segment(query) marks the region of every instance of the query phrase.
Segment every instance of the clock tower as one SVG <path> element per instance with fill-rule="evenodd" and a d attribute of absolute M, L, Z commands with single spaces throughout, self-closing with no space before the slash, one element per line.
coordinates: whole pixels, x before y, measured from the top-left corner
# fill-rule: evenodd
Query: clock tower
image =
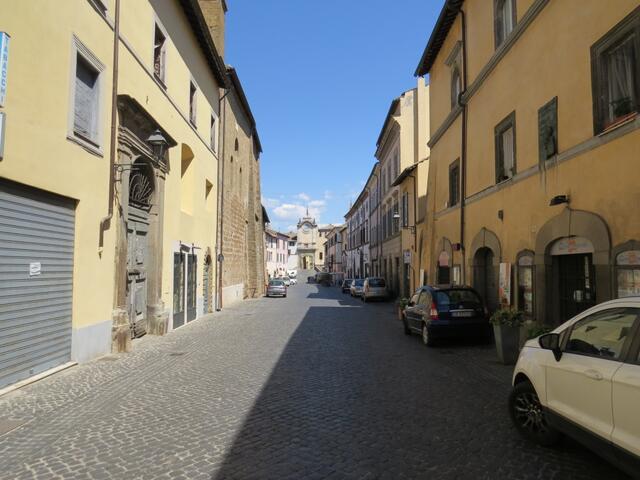
<path fill-rule="evenodd" d="M 296 247 L 298 258 L 298 268 L 302 270 L 313 270 L 317 263 L 318 233 L 318 227 L 315 218 L 309 217 L 308 208 L 306 216 L 300 219 L 297 225 L 297 243 Z"/>

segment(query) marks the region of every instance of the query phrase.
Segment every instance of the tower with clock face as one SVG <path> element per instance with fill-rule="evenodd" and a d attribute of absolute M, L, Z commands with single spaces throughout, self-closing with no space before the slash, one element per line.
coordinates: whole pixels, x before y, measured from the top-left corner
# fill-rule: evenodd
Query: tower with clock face
<path fill-rule="evenodd" d="M 318 226 L 315 219 L 309 216 L 308 211 L 306 216 L 300 219 L 297 225 L 297 243 L 296 247 L 298 258 L 298 268 L 304 270 L 313 270 L 318 263 Z"/>

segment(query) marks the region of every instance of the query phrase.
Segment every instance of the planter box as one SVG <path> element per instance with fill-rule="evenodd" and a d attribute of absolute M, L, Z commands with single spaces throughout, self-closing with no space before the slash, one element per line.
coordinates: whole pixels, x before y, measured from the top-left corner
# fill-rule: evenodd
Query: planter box
<path fill-rule="evenodd" d="M 522 327 L 513 327 L 502 325 L 493 325 L 496 349 L 500 362 L 506 365 L 512 365 L 516 363 L 520 350 L 526 339 L 526 329 Z"/>

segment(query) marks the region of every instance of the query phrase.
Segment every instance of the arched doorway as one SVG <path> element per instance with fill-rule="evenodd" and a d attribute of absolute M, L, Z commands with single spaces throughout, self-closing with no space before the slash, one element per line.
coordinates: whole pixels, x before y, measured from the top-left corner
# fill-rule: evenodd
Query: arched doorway
<path fill-rule="evenodd" d="M 486 303 L 487 307 L 491 312 L 498 308 L 498 288 L 496 279 L 495 258 L 494 252 L 489 247 L 480 247 L 474 255 L 473 264 L 473 286 L 483 298 Z"/>
<path fill-rule="evenodd" d="M 535 244 L 535 298 L 536 315 L 542 322 L 551 325 L 557 325 L 594 304 L 602 302 L 611 298 L 611 269 L 610 262 L 611 244 L 608 226 L 600 216 L 590 212 L 565 208 L 562 212 L 549 220 L 538 231 Z"/>
<path fill-rule="evenodd" d="M 550 246 L 549 250 L 552 260 L 553 301 L 555 310 L 559 313 L 559 321 L 562 322 L 595 305 L 596 290 L 593 260 L 594 246 L 588 238 L 573 236 L 575 237 L 564 237 L 557 240 Z"/>
<path fill-rule="evenodd" d="M 149 251 L 148 239 L 150 220 L 150 214 L 155 186 L 153 167 L 145 158 L 138 158 L 131 166 L 129 178 L 127 234 L 127 305 L 133 336 L 140 336 L 145 334 L 147 330 L 147 279 Z"/>

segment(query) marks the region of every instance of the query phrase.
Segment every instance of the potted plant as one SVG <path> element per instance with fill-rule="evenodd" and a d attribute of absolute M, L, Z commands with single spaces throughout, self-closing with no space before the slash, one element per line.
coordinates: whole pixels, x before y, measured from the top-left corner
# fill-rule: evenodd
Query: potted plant
<path fill-rule="evenodd" d="M 402 321 L 403 320 L 404 312 L 405 309 L 409 303 L 409 299 L 405 297 L 401 297 L 398 301 L 397 303 L 398 311 L 397 309 L 398 315 L 398 319 Z"/>
<path fill-rule="evenodd" d="M 525 339 L 523 326 L 525 322 L 524 312 L 508 307 L 502 307 L 493 313 L 490 320 L 493 325 L 495 341 L 498 357 L 501 362 L 506 365 L 514 365 L 517 360 L 523 339 Z"/>

